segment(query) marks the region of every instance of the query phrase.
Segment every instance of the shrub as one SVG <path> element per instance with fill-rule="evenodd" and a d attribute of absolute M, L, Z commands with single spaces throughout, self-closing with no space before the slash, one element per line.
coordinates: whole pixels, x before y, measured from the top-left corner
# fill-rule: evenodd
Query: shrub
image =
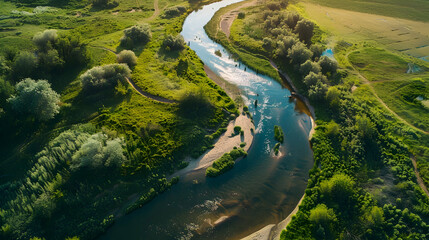
<path fill-rule="evenodd" d="M 300 74 L 301 72 L 302 76 L 306 76 L 311 72 L 316 73 L 316 74 L 321 72 L 321 68 L 319 64 L 315 62 L 314 62 L 309 59 L 305 63 L 301 64 L 300 69 Z"/>
<path fill-rule="evenodd" d="M 314 229 L 313 228 L 313 233 L 317 239 L 323 238 L 324 239 L 332 239 L 332 234 L 334 225 L 337 221 L 337 219 L 333 209 L 328 209 L 326 205 L 322 204 L 318 204 L 314 209 L 310 210 L 309 220 L 313 223 Z"/>
<path fill-rule="evenodd" d="M 280 142 L 276 143 L 273 149 L 276 156 L 277 154 L 278 156 L 279 151 L 280 143 L 278 143 Z"/>
<path fill-rule="evenodd" d="M 214 107 L 202 89 L 201 89 L 197 92 L 190 92 L 184 95 L 179 102 L 179 113 L 187 117 L 190 117 L 205 116 L 212 111 Z"/>
<path fill-rule="evenodd" d="M 246 142 L 242 142 L 241 144 L 240 142 L 240 148 L 244 148 L 246 146 Z"/>
<path fill-rule="evenodd" d="M 317 84 L 319 82 L 323 83 L 327 82 L 327 80 L 325 76 L 323 74 L 319 73 L 310 72 L 304 79 L 304 83 L 308 86 L 306 87 L 310 87 Z"/>
<path fill-rule="evenodd" d="M 118 80 L 124 82 L 126 78 L 130 77 L 131 70 L 129 68 L 126 64 L 110 64 L 108 65 L 98 66 L 91 69 L 85 72 L 80 78 L 82 86 L 85 91 L 95 90 L 99 90 L 107 88 L 114 88 L 118 84 Z"/>
<path fill-rule="evenodd" d="M 58 113 L 60 108 L 58 104 L 60 101 L 60 95 L 51 89 L 51 85 L 45 80 L 40 80 L 36 81 L 29 78 L 27 78 L 16 84 L 16 92 L 18 93 L 7 100 L 11 103 L 13 109 L 18 112 L 24 114 L 28 113 L 32 115 L 37 119 L 43 121 L 51 119 Z"/>
<path fill-rule="evenodd" d="M 151 37 L 151 33 L 149 25 L 145 24 L 141 24 L 143 25 L 136 25 L 124 30 L 124 36 L 120 39 L 121 45 L 122 46 L 131 48 L 138 45 L 143 45 L 150 41 Z"/>
<path fill-rule="evenodd" d="M 82 40 L 79 34 L 72 33 L 74 34 L 60 34 L 55 43 L 54 48 L 57 50 L 60 57 L 65 63 L 66 65 L 71 66 L 82 66 L 89 62 L 90 58 L 86 48 L 86 44 Z"/>
<path fill-rule="evenodd" d="M 37 66 L 37 60 L 36 56 L 32 53 L 28 52 L 21 52 L 16 58 L 16 59 L 13 66 L 13 73 L 16 79 L 19 79 L 27 77 L 31 77 L 33 73 Z"/>
<path fill-rule="evenodd" d="M 328 73 L 328 72 L 332 74 L 336 73 L 336 72 L 338 68 L 338 63 L 330 58 L 326 56 L 322 56 L 318 62 L 321 67 L 322 71 L 324 74 Z"/>
<path fill-rule="evenodd" d="M 170 7 L 165 10 L 163 16 L 161 17 L 166 18 L 171 18 L 179 16 L 186 12 L 186 8 L 182 6 L 176 6 L 174 7 Z"/>
<path fill-rule="evenodd" d="M 39 69 L 41 69 L 48 72 L 61 67 L 64 63 L 64 62 L 59 56 L 58 51 L 54 49 L 51 49 L 44 52 L 39 53 L 38 57 L 38 61 Z"/>
<path fill-rule="evenodd" d="M 277 125 L 275 125 L 274 128 L 274 136 L 275 140 L 276 140 L 281 143 L 283 143 L 284 139 L 284 135 L 283 131 L 281 127 Z"/>
<path fill-rule="evenodd" d="M 310 46 L 310 50 L 312 51 L 313 55 L 313 60 L 316 60 L 320 58 L 323 52 L 323 47 L 319 44 L 314 44 Z"/>
<path fill-rule="evenodd" d="M 122 50 L 117 56 L 117 62 L 120 63 L 124 63 L 131 67 L 135 66 L 137 63 L 137 58 L 134 52 L 129 50 Z"/>
<path fill-rule="evenodd" d="M 47 29 L 47 30 L 35 34 L 33 38 L 33 41 L 38 48 L 43 51 L 45 51 L 52 47 L 52 44 L 54 44 L 58 37 L 57 30 L 53 29 Z"/>
<path fill-rule="evenodd" d="M 228 153 L 225 153 L 222 157 L 218 159 L 213 162 L 212 166 L 206 169 L 206 176 L 211 177 L 215 177 L 222 174 L 227 171 L 233 168 L 235 163 L 234 161 L 240 157 L 245 156 L 248 154 L 241 148 L 239 148 L 233 147 L 235 148 Z"/>
<path fill-rule="evenodd" d="M 119 4 L 120 3 L 116 1 L 106 0 L 92 0 L 92 3 L 94 7 L 103 8 L 114 8 L 118 6 Z"/>
<path fill-rule="evenodd" d="M 241 133 L 239 132 L 243 129 L 239 126 L 235 126 L 234 129 L 234 133 L 236 134 Z"/>
<path fill-rule="evenodd" d="M 183 37 L 179 34 L 177 36 L 169 35 L 166 36 L 163 42 L 163 46 L 167 49 L 166 50 L 176 51 L 174 50 L 180 50 L 184 49 L 185 45 L 185 42 Z"/>
<path fill-rule="evenodd" d="M 245 13 L 243 12 L 239 12 L 237 18 L 240 19 L 244 19 L 245 17 Z"/>
<path fill-rule="evenodd" d="M 278 49 L 276 50 L 276 54 L 278 57 L 282 57 L 284 58 L 288 56 L 288 52 L 298 41 L 298 39 L 294 36 L 286 36 L 281 39 L 278 44 Z"/>
<path fill-rule="evenodd" d="M 229 154 L 233 160 L 236 160 L 240 157 L 248 155 L 247 154 L 247 152 L 243 149 L 240 147 L 241 148 L 237 148 L 230 151 Z"/>
<path fill-rule="evenodd" d="M 291 62 L 295 64 L 299 64 L 299 65 L 305 62 L 311 58 L 312 54 L 312 52 L 308 49 L 306 47 L 303 43 L 299 42 L 296 43 L 296 44 L 291 47 L 288 51 L 288 56 L 291 60 Z"/>
<path fill-rule="evenodd" d="M 301 18 L 302 17 L 298 14 L 293 12 L 289 12 L 286 19 L 285 20 L 286 25 L 291 29 L 295 29 L 296 26 L 298 22 Z"/>
<path fill-rule="evenodd" d="M 0 79 L 0 107 L 5 105 L 4 104 L 6 103 L 6 99 L 8 99 L 14 92 L 14 87 L 13 85 L 9 83 L 10 82 L 1 78 Z"/>
<path fill-rule="evenodd" d="M 315 84 L 310 86 L 309 91 L 308 89 L 308 94 L 310 98 L 310 99 L 317 100 L 324 100 L 326 95 L 326 93 L 328 90 L 328 85 L 323 83 L 322 81 L 319 81 Z"/>
<path fill-rule="evenodd" d="M 84 168 L 89 169 L 95 169 L 104 167 L 107 168 L 111 168 L 120 167 L 121 165 L 126 159 L 123 153 L 123 149 L 122 148 L 124 144 L 123 139 L 118 138 L 111 140 L 108 139 L 107 135 L 100 133 L 96 133 L 89 138 L 72 157 L 71 168 L 72 170 L 76 170 Z"/>

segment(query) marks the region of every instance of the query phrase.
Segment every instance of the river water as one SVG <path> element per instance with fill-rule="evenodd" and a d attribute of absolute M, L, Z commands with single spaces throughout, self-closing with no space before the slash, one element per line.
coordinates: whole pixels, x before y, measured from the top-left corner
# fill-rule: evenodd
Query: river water
<path fill-rule="evenodd" d="M 224 0 L 204 7 L 190 14 L 184 22 L 182 34 L 185 40 L 198 55 L 213 71 L 226 80 L 237 85 L 243 92 L 245 100 L 254 119 L 256 130 L 253 144 L 247 157 L 239 161 L 232 170 L 216 178 L 206 178 L 204 170 L 193 172 L 181 177 L 179 182 L 170 190 L 158 196 L 154 200 L 132 213 L 120 218 L 100 239 L 146 239 L 150 240 L 179 239 L 238 239 L 246 236 L 269 224 L 281 222 L 294 208 L 305 191 L 309 170 L 313 164 L 313 155 L 308 140 L 308 135 L 311 128 L 311 118 L 298 109 L 296 102 L 288 100 L 291 92 L 273 79 L 255 73 L 243 64 L 231 59 L 223 47 L 209 39 L 203 28 L 218 9 L 243 0 Z M 280 148 L 280 156 L 274 156 L 272 150 L 275 144 L 274 135 L 274 125 L 281 125 L 285 134 L 285 141 Z M 214 54 L 215 50 L 222 51 L 222 58 Z M 257 107 L 252 104 L 256 99 L 259 103 Z"/>

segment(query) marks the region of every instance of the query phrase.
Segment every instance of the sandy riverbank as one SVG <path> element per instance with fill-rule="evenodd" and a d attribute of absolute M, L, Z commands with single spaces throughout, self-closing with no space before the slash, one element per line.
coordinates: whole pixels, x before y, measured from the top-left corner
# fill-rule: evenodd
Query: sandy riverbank
<path fill-rule="evenodd" d="M 246 152 L 249 150 L 253 142 L 254 134 L 251 130 L 252 129 L 256 130 L 251 118 L 245 114 L 241 113 L 235 120 L 231 121 L 227 127 L 227 131 L 219 137 L 214 145 L 214 148 L 211 149 L 197 159 L 189 159 L 189 165 L 185 168 L 178 171 L 171 176 L 172 177 L 179 176 L 190 172 L 195 171 L 209 167 L 213 162 L 219 158 L 225 153 L 230 152 L 234 147 L 238 147 L 243 142 L 247 143 L 243 148 Z M 209 78 L 216 82 L 219 86 L 223 87 L 223 80 L 207 67 L 205 65 L 205 71 Z M 236 96 L 241 93 L 233 88 L 234 87 L 224 88 L 224 89 L 229 96 L 233 99 L 241 96 Z M 244 132 L 244 136 L 236 135 L 232 137 L 234 130 L 234 126 L 240 126 Z"/>

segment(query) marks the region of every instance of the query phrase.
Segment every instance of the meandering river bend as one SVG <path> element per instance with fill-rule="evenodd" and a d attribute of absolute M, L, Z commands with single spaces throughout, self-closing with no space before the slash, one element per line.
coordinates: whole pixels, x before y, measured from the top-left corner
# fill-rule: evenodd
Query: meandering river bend
<path fill-rule="evenodd" d="M 225 0 L 205 6 L 201 9 L 190 14 L 184 22 L 182 34 L 186 41 L 202 60 L 208 66 L 217 74 L 226 80 L 237 85 L 242 91 L 246 102 L 253 116 L 256 128 L 254 141 L 247 157 L 236 163 L 235 167 L 227 173 L 216 178 L 206 178 L 204 170 L 193 172 L 181 177 L 179 183 L 170 190 L 158 196 L 154 200 L 132 213 L 120 218 L 100 239 L 143 239 L 147 240 L 182 239 L 238 239 L 246 236 L 269 224 L 280 222 L 293 210 L 303 194 L 307 183 L 308 173 L 313 163 L 313 155 L 307 138 L 312 125 L 310 117 L 298 109 L 295 100 L 289 101 L 290 91 L 273 79 L 256 73 L 243 64 L 232 59 L 223 47 L 209 39 L 203 28 L 218 9 L 243 0 Z M 285 141 L 280 148 L 281 156 L 274 156 L 272 150 L 275 144 L 274 135 L 274 125 L 281 125 L 285 134 Z M 215 50 L 222 51 L 222 57 L 215 56 Z M 256 108 L 253 103 L 256 99 L 259 103 Z"/>

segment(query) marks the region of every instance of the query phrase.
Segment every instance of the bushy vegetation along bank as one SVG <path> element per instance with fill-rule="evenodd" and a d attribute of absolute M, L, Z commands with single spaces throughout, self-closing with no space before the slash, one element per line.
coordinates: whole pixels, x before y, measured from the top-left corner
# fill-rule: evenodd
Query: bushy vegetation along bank
<path fill-rule="evenodd" d="M 215 177 L 220 175 L 233 168 L 236 160 L 239 158 L 247 155 L 247 152 L 240 147 L 241 148 L 233 147 L 235 148 L 228 153 L 225 153 L 222 157 L 218 159 L 213 162 L 212 166 L 206 169 L 206 176 L 211 177 Z"/>
<path fill-rule="evenodd" d="M 305 19 L 296 12 L 293 7 L 286 8 L 284 4 L 272 1 L 263 5 L 240 10 L 245 17 L 234 21 L 229 39 L 213 30 L 213 23 L 205 28 L 212 37 L 229 46 L 242 59 L 253 53 L 252 58 L 262 55 L 264 59 L 275 61 L 277 66 L 289 75 L 300 92 L 308 96 L 316 111 L 316 131 L 311 140 L 314 152 L 315 164 L 310 173 L 306 195 L 297 214 L 282 234 L 281 239 L 341 239 L 346 238 L 375 239 L 403 239 L 407 238 L 426 239 L 429 233 L 429 199 L 417 183 L 410 157 L 410 153 L 419 154 L 421 161 L 427 153 L 428 136 L 403 124 L 383 108 L 368 86 L 361 83 L 355 71 L 343 60 L 353 48 L 353 44 L 338 41 L 335 51 L 340 63 L 321 55 L 324 48 L 325 35 L 316 24 Z M 248 65 L 256 62 L 249 60 Z"/>
<path fill-rule="evenodd" d="M 203 65 L 194 52 L 187 48 L 178 35 L 186 15 L 184 9 L 194 8 L 201 1 L 160 3 L 169 10 L 151 22 L 144 19 L 153 15 L 153 1 L 140 1 L 141 6 L 135 6 L 136 1 L 31 1 L 2 2 L 0 25 L 5 31 L 0 32 L 0 147 L 3 156 L 0 163 L 0 239 L 29 239 L 33 237 L 60 239 L 76 236 L 82 239 L 94 239 L 114 222 L 116 218 L 141 206 L 172 186 L 178 179 L 167 180 L 165 176 L 187 165 L 181 160 L 190 155 L 196 157 L 203 153 L 224 130 L 229 120 L 238 112 L 235 104 L 204 72 Z M 133 80 L 137 89 L 149 93 L 154 99 L 140 95 L 126 80 Z M 170 100 L 166 103 L 158 101 L 156 97 Z M 137 24 L 136 19 L 147 23 Z"/>

